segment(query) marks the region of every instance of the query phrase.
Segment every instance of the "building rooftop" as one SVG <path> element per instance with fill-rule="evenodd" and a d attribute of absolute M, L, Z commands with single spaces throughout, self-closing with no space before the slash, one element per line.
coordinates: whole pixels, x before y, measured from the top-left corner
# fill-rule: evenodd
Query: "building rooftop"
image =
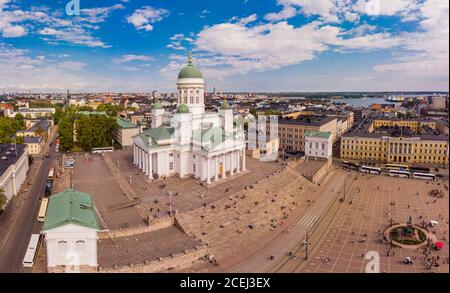
<path fill-rule="evenodd" d="M 0 176 L 2 175 L 9 166 L 16 163 L 23 153 L 26 147 L 26 145 L 18 144 L 17 145 L 11 144 L 0 144 Z M 16 149 L 17 151 L 17 157 L 16 154 Z"/>
<path fill-rule="evenodd" d="M 24 142 L 25 144 L 38 143 L 42 140 L 42 137 L 40 136 L 35 136 L 31 137 L 29 136 L 25 136 L 24 138 Z"/>
<path fill-rule="evenodd" d="M 138 126 L 130 121 L 130 120 L 123 118 L 117 118 L 117 120 L 116 120 L 119 127 L 122 128 L 128 129 L 137 128 Z"/>
<path fill-rule="evenodd" d="M 379 133 L 357 132 L 349 132 L 344 134 L 343 133 L 342 137 L 353 137 L 372 138 L 391 137 L 400 137 L 411 138 L 415 137 L 424 140 L 425 140 L 448 141 L 449 137 L 447 135 L 441 134 L 437 135 L 431 134 L 420 134 L 406 133 L 408 134 L 403 133 L 403 135 L 392 135 L 384 133 Z"/>
<path fill-rule="evenodd" d="M 297 125 L 316 126 L 321 126 L 326 124 L 338 118 L 334 117 L 329 117 L 322 115 L 314 115 L 312 116 L 308 115 L 300 116 L 296 119 L 290 119 L 282 118 L 278 120 L 278 124 L 286 124 Z"/>
<path fill-rule="evenodd" d="M 47 231 L 56 228 L 69 224 L 73 224 L 93 229 L 100 230 L 100 226 L 95 212 L 93 202 L 91 197 L 89 194 L 77 191 L 73 189 L 68 189 L 64 191 L 51 196 L 49 202 L 45 221 L 43 227 L 43 231 Z"/>
<path fill-rule="evenodd" d="M 331 133 L 329 132 L 310 131 L 306 131 L 305 133 L 305 137 L 317 137 L 324 138 L 328 139 L 331 135 Z"/>

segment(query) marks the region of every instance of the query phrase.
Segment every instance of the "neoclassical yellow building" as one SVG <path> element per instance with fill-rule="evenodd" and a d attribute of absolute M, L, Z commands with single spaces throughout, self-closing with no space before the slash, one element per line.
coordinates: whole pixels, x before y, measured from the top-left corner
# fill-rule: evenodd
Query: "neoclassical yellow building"
<path fill-rule="evenodd" d="M 408 119 L 404 120 L 398 119 L 394 119 L 377 119 L 373 120 L 371 127 L 369 128 L 369 132 L 371 132 L 378 128 L 385 127 L 389 128 L 400 127 L 409 128 L 412 132 L 417 133 L 421 133 L 421 130 L 425 127 L 431 128 L 431 129 L 435 130 L 437 126 L 437 122 L 433 120 L 429 120 L 421 119 L 423 120 L 415 119 Z"/>
<path fill-rule="evenodd" d="M 415 163 L 438 164 L 448 164 L 449 150 L 448 136 L 444 134 L 430 134 L 430 132 L 423 134 L 424 126 L 432 130 L 436 130 L 436 121 L 431 121 L 383 119 L 374 120 L 366 132 L 354 132 L 345 134 L 341 137 L 340 158 L 352 160 L 359 160 L 378 161 L 386 163 Z M 397 130 L 396 135 L 392 135 L 390 131 L 379 131 L 383 128 L 388 130 L 397 127 L 409 128 L 409 131 L 404 131 L 402 136 Z"/>

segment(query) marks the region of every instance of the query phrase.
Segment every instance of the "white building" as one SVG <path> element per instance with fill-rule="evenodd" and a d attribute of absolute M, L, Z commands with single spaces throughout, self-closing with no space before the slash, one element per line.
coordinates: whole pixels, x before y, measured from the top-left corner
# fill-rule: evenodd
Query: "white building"
<path fill-rule="evenodd" d="M 35 118 L 46 117 L 50 117 L 55 114 L 56 110 L 55 108 L 19 108 L 18 112 L 13 112 L 15 111 L 8 113 L 9 117 L 14 117 L 18 114 L 22 114 L 25 118 L 30 118 L 34 119 Z"/>
<path fill-rule="evenodd" d="M 6 197 L 8 201 L 17 194 L 26 178 L 29 166 L 28 161 L 28 148 L 26 145 L 16 144 L 18 145 L 8 144 L 0 144 L 0 188 L 2 188 Z"/>
<path fill-rule="evenodd" d="M 226 178 L 227 174 L 232 175 L 246 170 L 245 153 L 246 148 L 243 125 L 234 126 L 233 110 L 226 101 L 222 103 L 218 112 L 205 112 L 204 98 L 205 92 L 205 84 L 202 73 L 193 65 L 191 56 L 189 56 L 188 65 L 180 71 L 177 82 L 178 96 L 178 106 L 176 112 L 166 112 L 160 102 L 154 105 L 152 111 L 152 128 L 134 137 L 134 164 L 137 166 L 151 178 L 176 175 L 182 178 L 192 176 L 208 183 Z"/>
<path fill-rule="evenodd" d="M 434 96 L 433 98 L 432 96 L 432 101 L 431 108 L 434 110 L 441 110 L 446 108 L 446 99 L 448 99 L 444 96 Z"/>
<path fill-rule="evenodd" d="M 332 157 L 332 149 L 333 145 L 332 136 L 330 132 L 308 131 L 305 134 L 305 155 L 308 159 L 311 158 L 319 158 L 328 159 Z"/>
<path fill-rule="evenodd" d="M 88 268 L 92 269 L 98 267 L 97 258 L 97 244 L 98 234 L 100 227 L 95 211 L 93 202 L 89 194 L 80 192 L 73 189 L 68 189 L 60 193 L 51 196 L 49 202 L 45 220 L 42 230 L 45 238 L 47 253 L 47 266 L 50 271 L 60 271 L 66 267 L 72 270 L 77 270 L 78 268 L 82 271 Z"/>
<path fill-rule="evenodd" d="M 140 126 L 131 122 L 130 120 L 120 117 L 118 118 L 117 119 L 117 125 L 118 125 L 114 133 L 114 137 L 117 142 L 123 147 L 129 147 L 133 146 L 133 137 L 139 134 L 140 132 Z"/>

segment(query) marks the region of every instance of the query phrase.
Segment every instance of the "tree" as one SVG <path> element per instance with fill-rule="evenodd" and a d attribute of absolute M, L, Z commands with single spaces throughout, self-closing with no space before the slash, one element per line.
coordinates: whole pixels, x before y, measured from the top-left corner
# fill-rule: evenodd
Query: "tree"
<path fill-rule="evenodd" d="M 10 118 L 6 117 L 0 117 L 0 143 L 5 144 L 11 143 L 13 137 L 18 129 L 17 130 L 17 125 L 14 124 L 14 120 Z"/>
<path fill-rule="evenodd" d="M 78 109 L 78 111 L 82 111 L 91 112 L 93 111 L 93 108 L 89 106 L 83 105 L 85 106 L 80 106 Z"/>
<path fill-rule="evenodd" d="M 73 140 L 73 120 L 72 115 L 70 115 L 66 114 L 66 115 L 62 117 L 59 123 L 59 127 L 58 129 L 59 133 L 59 137 L 61 146 L 64 150 L 68 150 L 72 149 L 74 143 Z"/>
<path fill-rule="evenodd" d="M 4 208 L 6 204 L 7 200 L 6 196 L 4 192 L 4 190 L 1 186 L 0 188 L 0 210 L 1 212 Z"/>
<path fill-rule="evenodd" d="M 77 139 L 79 145 L 83 150 L 88 151 L 93 148 L 111 146 L 112 141 L 114 138 L 114 132 L 117 127 L 116 119 L 107 116 L 101 115 L 89 115 L 87 116 L 82 116 L 76 121 Z"/>
<path fill-rule="evenodd" d="M 98 112 L 106 112 L 107 115 L 111 117 L 115 117 L 119 114 L 118 113 L 124 110 L 124 107 L 121 105 L 103 104 L 101 105 L 99 105 L 96 110 Z"/>
<path fill-rule="evenodd" d="M 55 112 L 53 116 L 54 124 L 57 125 L 59 124 L 59 122 L 64 114 L 64 112 L 62 108 L 60 107 L 56 107 Z"/>

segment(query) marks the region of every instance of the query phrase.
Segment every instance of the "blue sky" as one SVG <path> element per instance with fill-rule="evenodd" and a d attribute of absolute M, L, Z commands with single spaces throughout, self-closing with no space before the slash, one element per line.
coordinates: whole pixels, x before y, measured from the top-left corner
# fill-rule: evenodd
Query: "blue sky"
<path fill-rule="evenodd" d="M 192 49 L 195 63 L 203 72 L 209 89 L 215 87 L 220 91 L 383 91 L 448 90 L 449 20 L 449 4 L 447 0 L 237 0 L 217 1 L 195 0 L 186 1 L 178 0 L 80 0 L 80 16 L 68 16 L 64 11 L 69 0 L 48 0 L 34 1 L 0 0 L 0 90 L 7 92 L 64 92 L 67 88 L 74 92 L 148 92 L 156 89 L 163 92 L 174 91 L 177 73 L 186 63 L 188 51 Z"/>

